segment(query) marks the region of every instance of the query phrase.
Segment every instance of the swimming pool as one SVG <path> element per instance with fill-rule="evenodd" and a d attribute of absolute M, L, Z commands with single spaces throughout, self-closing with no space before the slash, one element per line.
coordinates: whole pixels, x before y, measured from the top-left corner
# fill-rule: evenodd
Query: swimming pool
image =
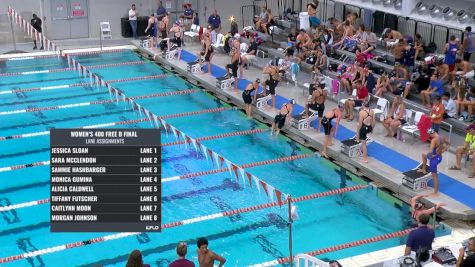
<path fill-rule="evenodd" d="M 245 266 L 288 256 L 287 208 L 276 207 L 163 230 L 157 234 L 143 234 L 43 255 L 6 264 L 6 266 L 123 266 L 131 249 L 141 249 L 146 261 L 153 266 L 166 266 L 175 259 L 175 243 L 183 240 L 190 243 L 189 258 L 196 261 L 195 244 L 197 237 L 208 236 L 211 249 L 228 259 L 226 266 Z M 89 82 L 72 70 L 65 70 L 68 64 L 65 59 L 45 58 L 5 62 L 0 71 L 4 73 L 60 69 L 52 73 L 28 73 L 24 75 L 2 76 L 0 80 L 0 112 L 27 109 L 35 109 L 40 111 L 1 115 L 0 137 L 41 132 L 53 127 L 69 128 L 113 122 L 128 122 L 119 128 L 151 128 L 150 122 L 128 123 L 140 117 L 124 104 L 107 102 L 110 97 L 107 90 L 80 84 Z M 409 218 L 406 205 L 380 190 L 369 188 L 339 196 L 328 197 L 297 204 L 300 218 L 293 225 L 293 253 L 313 250 L 408 228 Z M 111 84 L 129 97 L 133 97 L 191 89 L 197 89 L 195 93 L 140 99 L 135 101 L 158 116 L 230 106 L 201 91 L 188 82 L 168 72 L 131 51 L 120 52 L 74 57 L 83 65 L 89 67 L 106 81 L 122 80 Z M 163 183 L 163 223 L 167 223 L 268 202 L 263 193 L 235 181 L 228 172 Z M 365 183 L 363 180 L 326 160 L 313 156 L 309 158 L 251 168 L 246 170 L 293 197 Z M 108 233 L 49 233 L 49 205 L 45 204 L 3 212 L 0 221 L 0 258 L 106 235 Z M 282 136 L 270 138 L 269 131 L 202 142 L 203 144 L 236 164 L 243 164 L 299 154 L 313 154 L 309 150 Z M 49 194 L 49 166 L 38 166 L 0 172 L 0 205 L 4 206 L 47 198 Z M 266 125 L 249 119 L 240 111 L 226 109 L 222 111 L 165 120 L 191 137 L 201 137 L 254 129 L 268 129 Z M 49 135 L 1 140 L 0 168 L 49 160 Z M 205 157 L 182 145 L 163 147 L 162 178 L 215 168 Z M 401 244 L 405 239 L 393 239 L 323 255 L 327 258 L 342 258 Z M 50 110 L 45 107 L 88 102 L 92 101 L 101 103 L 80 107 Z M 129 81 L 124 79 L 154 75 L 167 74 L 163 77 Z M 173 135 L 162 133 L 162 142 L 176 141 Z M 52 88 L 56 89 L 29 91 L 33 88 Z M 2 93 L 14 89 L 16 93 Z M 67 88 L 60 85 L 75 85 Z"/>

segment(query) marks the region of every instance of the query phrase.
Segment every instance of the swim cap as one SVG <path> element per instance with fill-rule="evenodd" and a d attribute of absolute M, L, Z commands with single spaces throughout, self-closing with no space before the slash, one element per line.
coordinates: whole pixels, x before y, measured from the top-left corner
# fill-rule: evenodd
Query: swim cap
<path fill-rule="evenodd" d="M 261 82 L 259 78 L 258 77 L 255 81 L 256 83 L 260 83 Z"/>
<path fill-rule="evenodd" d="M 296 104 L 296 101 L 293 99 L 292 100 L 291 98 L 290 103 L 294 105 Z"/>

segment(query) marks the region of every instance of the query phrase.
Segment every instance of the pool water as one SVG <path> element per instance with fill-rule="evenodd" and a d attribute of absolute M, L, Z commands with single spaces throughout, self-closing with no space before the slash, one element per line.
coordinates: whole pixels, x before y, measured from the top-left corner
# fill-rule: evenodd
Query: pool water
<path fill-rule="evenodd" d="M 154 266 L 166 266 L 176 258 L 175 247 L 178 241 L 189 242 L 188 257 L 197 263 L 195 247 L 197 238 L 204 236 L 210 240 L 210 248 L 227 259 L 227 266 L 245 266 L 288 256 L 287 206 L 283 206 L 246 213 L 168 229 L 160 233 L 147 233 L 111 241 L 89 245 L 12 262 L 4 266 L 124 266 L 130 250 L 141 249 L 145 262 Z M 295 254 L 406 229 L 410 220 L 407 205 L 380 190 L 369 187 L 355 192 L 297 203 L 299 218 L 293 225 L 293 250 Z M 220 174 L 203 176 L 164 183 L 162 187 L 162 224 L 268 202 L 264 193 L 235 180 L 228 171 Z M 324 159 L 312 156 L 305 159 L 250 168 L 247 171 L 293 197 L 366 183 L 360 178 Z M 49 233 L 49 205 L 45 204 L 4 212 L 0 215 L 0 258 L 106 235 L 110 233 Z M 51 128 L 72 128 L 103 123 L 133 120 L 140 117 L 123 103 L 108 103 L 83 107 L 0 116 L 0 137 L 44 131 Z M 111 80 L 169 73 L 163 78 L 111 84 L 129 97 L 198 88 L 131 51 L 75 57 L 83 66 L 90 66 L 124 62 L 145 61 L 146 64 L 111 67 L 92 70 L 106 80 Z M 310 150 L 283 136 L 272 137 L 266 132 L 202 142 L 205 146 L 237 164 L 242 164 L 299 154 L 313 154 Z M 0 112 L 27 108 L 44 107 L 110 99 L 109 93 L 103 88 L 84 86 L 45 91 L 39 91 L 0 95 Z M 10 171 L 0 172 L 0 207 L 49 197 L 49 166 L 40 166 Z M 193 138 L 253 129 L 267 129 L 268 126 L 247 118 L 241 111 L 231 109 L 220 112 L 164 120 Z M 49 135 L 0 141 L 0 168 L 10 166 L 49 160 Z M 135 101 L 157 115 L 164 115 L 229 106 L 202 91 L 192 94 L 142 99 Z M 183 145 L 163 147 L 162 178 L 217 168 L 202 155 Z M 73 71 L 6 77 L 0 78 L 0 91 L 89 82 Z M 64 59 L 49 58 L 6 62 L 0 69 L 0 73 L 41 70 L 68 67 Z M 338 259 L 402 244 L 404 237 L 321 255 L 320 258 Z M 151 128 L 149 121 L 121 126 L 131 128 Z M 173 134 L 166 135 L 162 130 L 162 142 L 176 141 Z M 438 235 L 447 234 L 446 230 L 438 230 Z"/>

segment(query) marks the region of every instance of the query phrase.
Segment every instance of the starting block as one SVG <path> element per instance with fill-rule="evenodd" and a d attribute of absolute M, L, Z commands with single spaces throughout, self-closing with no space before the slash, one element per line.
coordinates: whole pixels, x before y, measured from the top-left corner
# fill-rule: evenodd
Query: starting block
<path fill-rule="evenodd" d="M 309 116 L 308 118 L 304 118 L 305 111 L 295 117 L 292 117 L 291 125 L 295 127 L 299 130 L 306 130 L 310 128 L 310 124 L 317 119 L 317 114 L 315 110 L 309 109 Z"/>
<path fill-rule="evenodd" d="M 202 66 L 201 62 L 195 61 L 196 62 L 192 62 L 188 63 L 187 67 L 187 71 L 193 74 L 199 74 L 203 72 L 202 70 Z"/>
<path fill-rule="evenodd" d="M 166 59 L 167 60 L 172 60 L 176 58 L 174 57 L 176 57 L 178 53 L 178 49 L 173 49 L 175 50 L 166 51 L 162 53 L 162 57 Z"/>
<path fill-rule="evenodd" d="M 354 158 L 358 156 L 360 153 L 360 149 L 361 143 L 356 141 L 356 139 L 354 136 L 353 138 L 341 141 L 341 152 L 350 157 L 350 158 Z M 369 138 L 366 139 L 367 144 L 372 143 L 370 142 L 374 141 Z"/>
<path fill-rule="evenodd" d="M 417 167 L 418 168 L 412 169 L 403 173 L 404 176 L 402 181 L 402 185 L 416 192 L 422 191 L 428 188 L 428 181 L 432 178 L 430 173 L 424 174 L 417 171 L 420 168 L 421 164 Z"/>
<path fill-rule="evenodd" d="M 143 48 L 151 48 L 151 39 L 149 38 L 144 38 L 140 40 L 140 46 Z"/>
<path fill-rule="evenodd" d="M 216 86 L 221 89 L 224 90 L 231 89 L 234 83 L 234 79 L 232 76 L 231 78 L 225 77 L 218 77 L 216 82 Z"/>
<path fill-rule="evenodd" d="M 263 109 L 268 106 L 268 100 L 269 102 L 272 98 L 272 97 L 269 93 L 268 95 L 258 96 L 256 103 L 256 107 L 259 109 Z"/>

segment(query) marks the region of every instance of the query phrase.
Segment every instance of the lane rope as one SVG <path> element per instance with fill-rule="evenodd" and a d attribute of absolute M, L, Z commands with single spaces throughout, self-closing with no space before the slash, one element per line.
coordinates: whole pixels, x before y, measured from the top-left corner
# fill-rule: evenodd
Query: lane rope
<path fill-rule="evenodd" d="M 117 102 L 116 100 L 109 99 L 111 100 L 92 101 L 90 102 L 74 103 L 61 105 L 42 107 L 24 109 L 5 111 L 0 112 L 0 116 L 10 115 L 23 113 L 43 111 L 50 110 L 57 110 L 71 108 L 82 107 L 86 106 L 95 105 L 105 104 Z M 169 96 L 184 95 L 188 94 L 197 93 L 198 91 L 191 89 L 182 90 L 178 91 L 152 94 L 140 96 L 133 97 L 129 98 L 135 100 L 141 99 L 145 99 L 163 97 Z M 120 99 L 117 101 L 127 101 L 127 99 Z"/>
<path fill-rule="evenodd" d="M 186 112 L 166 115 L 158 116 L 158 118 L 176 118 L 210 113 L 214 113 L 221 112 L 226 110 L 235 109 L 232 107 L 222 107 L 220 108 L 216 108 L 196 111 Z M 79 127 L 78 128 L 88 129 L 93 128 L 99 128 L 115 126 L 120 125 L 125 125 L 152 121 L 152 118 L 142 118 L 140 119 L 130 120 L 114 122 L 104 123 L 85 126 Z M 0 137 L 0 141 L 3 141 L 13 139 L 18 139 L 34 137 L 46 135 L 49 135 L 49 129 L 48 131 L 44 131 L 28 133 L 8 136 L 4 137 Z"/>
<path fill-rule="evenodd" d="M 363 239 L 343 244 L 320 249 L 305 253 L 311 256 L 315 256 L 332 252 L 346 249 L 363 245 L 371 243 L 379 242 L 384 240 L 396 238 L 408 235 L 412 230 L 417 228 L 410 228 L 412 229 L 407 229 L 395 232 L 385 234 L 377 236 L 371 238 Z M 281 264 L 290 262 L 290 256 L 285 258 L 281 258 L 274 260 L 258 264 L 252 265 L 249 267 L 263 267 L 279 265 Z"/>
<path fill-rule="evenodd" d="M 127 237 L 142 234 L 137 232 L 131 232 L 127 233 L 120 233 L 108 235 L 87 240 L 70 243 L 65 244 L 39 250 L 6 257 L 0 259 L 0 263 L 12 262 L 17 260 L 24 259 L 57 252 L 65 250 L 108 241 L 121 239 Z M 162 230 L 184 225 L 196 223 L 239 214 L 280 206 L 282 204 L 277 201 L 253 206 L 230 210 L 212 214 L 173 222 L 164 224 L 161 227 Z M 349 187 L 341 189 L 337 189 L 315 194 L 309 199 L 314 199 L 334 195 L 342 194 L 347 192 L 360 190 L 368 186 L 358 185 L 357 186 Z M 287 203 L 287 200 L 283 201 Z"/>
<path fill-rule="evenodd" d="M 78 83 L 66 85 L 60 85 L 41 87 L 32 88 L 20 89 L 16 89 L 10 90 L 0 91 L 0 95 L 5 94 L 12 94 L 25 92 L 40 91 L 52 90 L 70 88 L 74 87 L 78 87 L 90 85 L 90 82 L 84 82 L 82 83 Z M 159 75 L 153 75 L 137 77 L 118 79 L 106 81 L 106 83 L 118 83 L 134 81 L 145 80 L 160 79 L 165 78 L 171 76 L 168 74 L 161 74 Z"/>
<path fill-rule="evenodd" d="M 120 52 L 131 51 L 128 49 L 107 49 L 109 50 L 87 51 L 83 51 L 85 52 L 80 51 L 76 52 L 70 52 L 64 54 L 66 55 L 75 56 L 92 55 L 98 54 L 115 53 Z"/>

